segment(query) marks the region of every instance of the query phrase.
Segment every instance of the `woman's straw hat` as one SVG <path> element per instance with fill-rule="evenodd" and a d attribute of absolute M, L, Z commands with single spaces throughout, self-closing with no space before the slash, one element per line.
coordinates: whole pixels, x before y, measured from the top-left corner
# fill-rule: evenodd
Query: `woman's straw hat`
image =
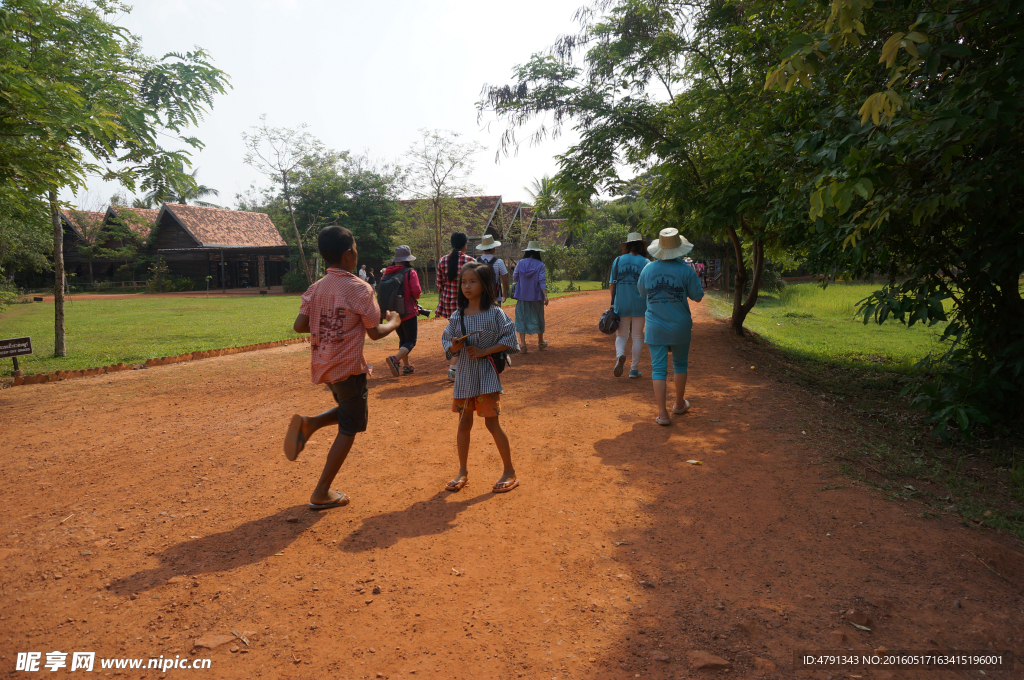
<path fill-rule="evenodd" d="M 678 230 L 674 228 L 667 228 L 659 231 L 659 238 L 651 243 L 648 249 L 649 254 L 655 259 L 666 260 L 674 259 L 685 255 L 691 251 L 694 246 L 679 234 Z"/>
<path fill-rule="evenodd" d="M 546 252 L 541 246 L 541 241 L 531 240 L 528 243 L 527 247 L 522 250 L 522 252 L 533 251 L 542 252 Z"/>
<path fill-rule="evenodd" d="M 396 248 L 393 262 L 408 262 L 416 260 L 416 257 L 411 254 L 411 248 L 407 245 L 401 245 Z"/>
<path fill-rule="evenodd" d="M 502 245 L 501 241 L 495 241 L 492 235 L 488 234 L 483 236 L 480 244 L 476 246 L 476 250 L 481 251 L 490 250 Z"/>
<path fill-rule="evenodd" d="M 627 244 L 631 242 L 640 241 L 645 241 L 643 235 L 637 232 L 630 232 L 627 236 L 626 240 L 623 243 L 623 245 Z"/>

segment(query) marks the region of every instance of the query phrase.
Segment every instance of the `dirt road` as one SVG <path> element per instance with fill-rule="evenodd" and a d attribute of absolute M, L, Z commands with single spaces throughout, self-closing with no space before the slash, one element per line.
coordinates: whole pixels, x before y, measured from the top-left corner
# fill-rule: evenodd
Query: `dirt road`
<path fill-rule="evenodd" d="M 504 374 L 503 418 L 522 485 L 510 494 L 489 493 L 501 467 L 482 422 L 474 433 L 468 487 L 455 495 L 442 490 L 456 471 L 455 420 L 439 342 L 441 323 L 422 323 L 412 377 L 393 379 L 383 367 L 393 339 L 371 344 L 371 421 L 334 485 L 353 498 L 351 506 L 315 514 L 304 507 L 334 433 L 321 430 L 294 464 L 280 450 L 290 414 L 318 412 L 332 405 L 328 393 L 308 382 L 308 345 L 303 345 L 0 392 L 0 486 L 6 503 L 0 521 L 0 672 L 13 677 L 17 652 L 94 651 L 98 658 L 211 658 L 208 678 L 674 678 L 701 677 L 844 678 L 981 677 L 978 670 L 794 669 L 794 650 L 1021 651 L 1024 634 L 1024 560 L 1016 539 L 960 524 L 952 516 L 923 518 L 914 504 L 893 502 L 832 472 L 832 454 L 855 451 L 859 442 L 843 428 L 846 415 L 785 378 L 766 351 L 735 337 L 698 307 L 687 391 L 694 408 L 667 427 L 656 426 L 645 350 L 644 379 L 612 378 L 613 342 L 595 330 L 607 294 L 596 293 L 553 301 L 548 310 L 549 350 L 529 353 Z M 732 671 L 697 670 L 705 656 L 720 657 Z M 232 640 L 211 650 L 193 647 L 213 634 Z M 155 677 L 155 671 L 101 670 L 125 677 Z M 989 677 L 1021 677 L 1019 670 L 987 672 Z"/>

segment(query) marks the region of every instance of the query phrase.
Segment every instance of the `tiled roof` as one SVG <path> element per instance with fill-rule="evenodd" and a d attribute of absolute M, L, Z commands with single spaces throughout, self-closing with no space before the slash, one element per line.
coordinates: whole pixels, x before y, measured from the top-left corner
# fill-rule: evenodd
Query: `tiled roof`
<path fill-rule="evenodd" d="M 121 219 L 130 230 L 144 240 L 148 239 L 153 228 L 155 227 L 159 214 L 159 210 L 136 208 L 125 206 L 111 206 L 108 212 L 108 217 L 114 219 Z"/>
<path fill-rule="evenodd" d="M 537 223 L 539 234 L 538 238 L 546 245 L 565 245 L 567 234 L 563 232 L 562 228 L 567 220 L 563 219 L 538 219 Z"/>
<path fill-rule="evenodd" d="M 78 236 L 82 238 L 86 238 L 82 228 L 86 227 L 93 227 L 103 223 L 105 219 L 105 213 L 92 211 L 66 210 L 60 210 L 67 224 L 71 226 Z M 95 232 L 91 235 L 95 238 Z"/>
<path fill-rule="evenodd" d="M 283 246 L 287 245 L 267 214 L 215 208 L 210 208 L 177 204 L 167 204 L 163 207 L 203 246 L 229 245 L 234 246 Z"/>

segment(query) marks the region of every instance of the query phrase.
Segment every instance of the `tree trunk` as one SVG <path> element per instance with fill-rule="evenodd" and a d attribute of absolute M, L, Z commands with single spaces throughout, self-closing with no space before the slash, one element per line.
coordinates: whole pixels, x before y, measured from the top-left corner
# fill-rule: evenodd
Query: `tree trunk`
<path fill-rule="evenodd" d="M 87 270 L 88 274 L 88 283 L 92 284 L 94 281 L 93 264 L 92 259 L 90 256 L 87 261 L 88 263 L 88 268 Z"/>
<path fill-rule="evenodd" d="M 737 233 L 733 227 L 729 226 L 729 234 L 737 261 L 737 269 L 735 279 L 736 288 L 733 292 L 733 312 L 731 322 L 732 329 L 737 335 L 744 336 L 744 320 L 757 302 L 764 263 L 764 245 L 761 239 L 756 238 L 740 216 L 740 222 L 744 232 L 753 239 L 752 248 L 753 267 L 751 283 L 751 290 L 744 301 L 744 294 L 748 279 L 746 267 L 743 260 L 742 245 Z"/>
<path fill-rule="evenodd" d="M 311 285 L 315 280 L 309 266 L 309 262 L 305 256 L 302 242 L 302 238 L 296 224 L 292 202 L 290 195 L 290 190 L 287 178 L 287 172 L 282 172 L 284 191 L 291 221 L 297 241 L 297 246 L 299 251 L 303 269 L 307 277 L 307 282 Z"/>
<path fill-rule="evenodd" d="M 54 286 L 55 334 L 54 357 L 66 357 L 64 298 L 64 281 L 63 232 L 55 189 L 48 192 L 54 239 Z"/>
<path fill-rule="evenodd" d="M 434 221 L 435 239 L 434 237 L 435 247 L 435 274 L 437 275 L 440 271 L 440 215 L 439 206 L 440 198 L 436 196 L 433 202 Z"/>

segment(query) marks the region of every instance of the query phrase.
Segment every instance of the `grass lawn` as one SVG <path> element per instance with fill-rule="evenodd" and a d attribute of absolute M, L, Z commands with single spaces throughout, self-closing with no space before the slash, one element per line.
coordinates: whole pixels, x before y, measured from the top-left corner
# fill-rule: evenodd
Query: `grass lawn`
<path fill-rule="evenodd" d="M 21 368 L 27 374 L 89 368 L 119 363 L 140 363 L 152 358 L 298 337 L 291 329 L 300 304 L 299 296 L 189 297 L 163 298 L 140 294 L 127 299 L 105 299 L 73 300 L 65 306 L 68 357 L 53 357 L 54 323 L 52 304 L 15 304 L 0 315 L 0 338 L 31 336 L 35 355 L 18 358 Z M 420 300 L 422 307 L 432 310 L 437 306 L 437 294 L 424 294 Z M 2 360 L 0 370 L 5 376 L 13 367 L 11 360 Z M 600 289 L 600 282 L 580 282 L 584 290 Z M 568 294 L 563 292 L 550 295 L 557 298 Z"/>
<path fill-rule="evenodd" d="M 745 321 L 745 327 L 757 333 L 785 352 L 804 358 L 841 366 L 846 365 L 867 366 L 890 370 L 907 371 L 919 360 L 930 353 L 944 351 L 944 346 L 936 341 L 944 328 L 941 324 L 928 328 L 918 324 L 910 329 L 892 320 L 880 326 L 872 322 L 866 325 L 854 317 L 857 303 L 879 288 L 882 284 L 834 284 L 823 290 L 819 284 L 804 283 L 787 286 L 781 295 L 761 295 L 755 307 Z M 731 317 L 732 303 L 730 294 L 709 291 L 705 301 L 716 316 L 723 318 Z"/>

